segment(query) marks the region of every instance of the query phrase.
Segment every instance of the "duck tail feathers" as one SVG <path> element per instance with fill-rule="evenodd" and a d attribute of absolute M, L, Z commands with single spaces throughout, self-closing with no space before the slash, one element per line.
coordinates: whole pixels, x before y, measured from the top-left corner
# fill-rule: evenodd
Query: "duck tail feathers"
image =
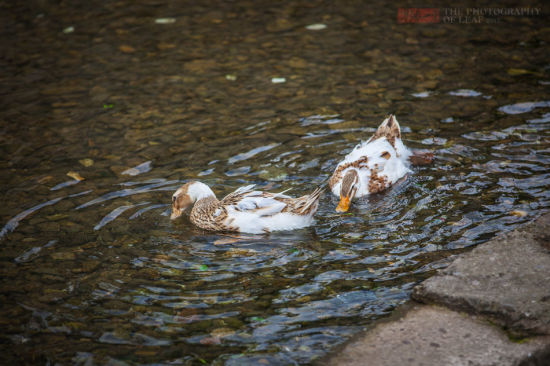
<path fill-rule="evenodd" d="M 377 138 L 385 137 L 389 141 L 395 141 L 395 139 L 401 139 L 401 135 L 400 126 L 395 116 L 391 114 L 380 124 L 377 130 L 374 134 L 368 141 L 379 139 Z"/>
<path fill-rule="evenodd" d="M 324 184 L 321 186 L 317 187 L 312 193 L 304 197 L 306 200 L 304 205 L 301 211 L 305 214 L 314 214 L 317 210 L 319 201 L 321 196 L 324 192 L 326 188 Z"/>

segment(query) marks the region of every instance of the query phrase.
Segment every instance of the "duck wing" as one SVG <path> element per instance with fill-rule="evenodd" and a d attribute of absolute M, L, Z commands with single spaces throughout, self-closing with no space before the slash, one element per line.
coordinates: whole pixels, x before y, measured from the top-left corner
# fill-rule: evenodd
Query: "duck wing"
<path fill-rule="evenodd" d="M 270 216 L 284 211 L 287 206 L 288 201 L 293 199 L 292 198 L 283 194 L 274 194 L 266 192 L 252 190 L 255 185 L 249 185 L 251 186 L 242 187 L 222 199 L 219 203 L 229 211 L 247 212 L 259 216 Z"/>

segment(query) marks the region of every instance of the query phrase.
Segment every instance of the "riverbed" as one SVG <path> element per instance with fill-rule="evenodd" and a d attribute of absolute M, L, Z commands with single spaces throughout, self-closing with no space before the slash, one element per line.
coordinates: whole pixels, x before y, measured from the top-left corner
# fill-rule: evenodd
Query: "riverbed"
<path fill-rule="evenodd" d="M 319 1 L 277 2 L 165 2 L 157 0 L 76 3 L 44 1 L 2 5 L 1 144 L 0 316 L 2 353 L 10 363 L 49 364 L 159 364 L 214 365 L 307 364 L 409 300 L 412 287 L 448 264 L 451 257 L 540 215 L 550 208 L 550 79 L 548 15 L 505 16 L 478 23 L 399 23 L 397 5 L 346 1 L 331 6 Z M 336 214 L 337 199 L 325 194 L 312 228 L 266 235 L 232 235 L 208 233 L 192 226 L 187 217 L 171 223 L 169 216 L 171 194 L 186 181 L 199 180 L 209 185 L 219 198 L 246 184 L 299 196 L 324 183 L 339 162 L 359 141 L 367 139 L 390 112 L 398 117 L 406 146 L 434 151 L 434 165 L 415 167 L 409 177 L 388 191 L 354 203 L 348 214 Z"/>

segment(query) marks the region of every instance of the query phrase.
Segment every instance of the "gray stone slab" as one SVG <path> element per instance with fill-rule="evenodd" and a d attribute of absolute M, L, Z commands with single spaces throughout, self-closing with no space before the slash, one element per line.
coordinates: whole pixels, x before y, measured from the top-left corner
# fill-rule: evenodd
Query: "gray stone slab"
<path fill-rule="evenodd" d="M 550 334 L 550 213 L 522 228 L 497 237 L 460 256 L 448 267 L 415 288 L 413 292 L 413 298 L 421 302 L 445 305 L 449 308 L 488 316 L 494 321 L 517 335 Z"/>
<path fill-rule="evenodd" d="M 509 340 L 505 333 L 498 328 L 473 316 L 438 307 L 422 305 L 410 311 L 400 320 L 383 323 L 346 345 L 340 352 L 336 351 L 330 357 L 319 361 L 318 365 L 358 366 L 362 365 L 379 366 L 430 366 L 434 365 L 473 366 L 477 365 L 512 366 L 545 366 L 550 358 L 550 336 L 539 336 L 524 340 L 520 343 Z"/>

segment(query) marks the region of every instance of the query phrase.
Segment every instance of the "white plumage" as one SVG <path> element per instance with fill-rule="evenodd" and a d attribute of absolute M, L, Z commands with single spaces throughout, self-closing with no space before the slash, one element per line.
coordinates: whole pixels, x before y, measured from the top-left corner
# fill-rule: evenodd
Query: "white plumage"
<path fill-rule="evenodd" d="M 187 207 L 193 206 L 190 216 L 192 222 L 203 229 L 221 231 L 232 231 L 252 233 L 264 233 L 272 231 L 299 229 L 310 225 L 314 222 L 313 217 L 318 208 L 319 198 L 324 189 L 318 188 L 311 194 L 296 198 L 281 193 L 271 193 L 253 190 L 254 185 L 250 185 L 239 188 L 225 197 L 221 200 L 217 200 L 210 188 L 201 182 L 190 182 L 179 188 L 173 196 L 172 203 L 172 219 L 178 218 Z"/>
<path fill-rule="evenodd" d="M 352 152 L 345 156 L 344 160 L 338 164 L 337 168 L 345 165 L 349 165 L 363 157 L 368 157 L 367 162 L 362 166 L 357 168 L 352 165 L 346 168 L 342 172 L 342 178 L 350 168 L 357 170 L 359 175 L 360 183 L 358 190 L 355 197 L 361 197 L 370 194 L 369 189 L 369 181 L 371 177 L 371 170 L 377 171 L 378 175 L 387 177 L 389 185 L 393 184 L 410 172 L 411 172 L 409 158 L 413 153 L 402 143 L 401 139 L 396 139 L 395 144 L 395 149 L 389 142 L 386 137 L 382 137 L 373 141 L 363 142 L 357 145 Z M 332 193 L 339 197 L 342 181 L 340 179 L 331 189 Z M 386 151 L 390 153 L 390 158 L 386 159 L 380 155 Z"/>
<path fill-rule="evenodd" d="M 351 200 L 355 197 L 361 197 L 383 191 L 411 172 L 410 167 L 411 163 L 409 159 L 414 154 L 402 142 L 399 124 L 395 116 L 391 115 L 382 122 L 374 134 L 368 141 L 359 143 L 337 166 L 329 181 L 329 185 L 333 194 L 340 197 L 341 201 L 337 208 L 340 213 L 348 210 Z"/>

